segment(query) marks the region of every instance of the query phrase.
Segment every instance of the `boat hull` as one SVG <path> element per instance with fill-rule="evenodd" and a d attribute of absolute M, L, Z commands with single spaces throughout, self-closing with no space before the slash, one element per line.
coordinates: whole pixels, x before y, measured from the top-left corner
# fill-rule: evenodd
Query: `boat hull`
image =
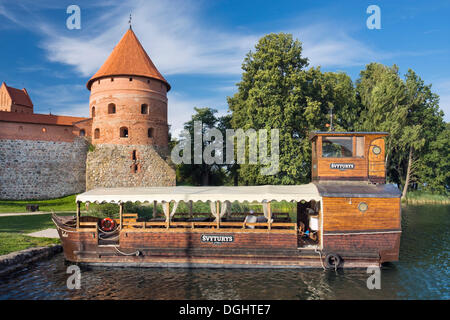
<path fill-rule="evenodd" d="M 120 231 L 118 244 L 108 245 L 99 245 L 97 232 L 87 231 L 66 232 L 59 229 L 66 260 L 76 263 L 102 266 L 133 267 L 233 268 L 326 268 L 326 251 L 321 251 L 311 248 L 298 248 L 297 241 L 297 234 L 271 231 L 240 231 L 216 232 L 196 230 L 148 230 L 130 229 Z M 344 251 L 337 251 L 330 247 L 328 251 L 339 254 L 342 259 L 339 268 L 364 268 L 370 266 L 380 266 L 383 260 L 378 251 L 368 248 L 364 250 Z M 205 235 L 212 236 L 223 236 L 234 240 L 223 242 L 203 241 Z"/>

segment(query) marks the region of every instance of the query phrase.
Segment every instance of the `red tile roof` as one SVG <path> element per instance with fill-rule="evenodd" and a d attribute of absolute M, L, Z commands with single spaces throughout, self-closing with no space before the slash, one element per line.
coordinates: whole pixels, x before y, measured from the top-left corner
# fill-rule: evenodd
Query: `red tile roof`
<path fill-rule="evenodd" d="M 44 124 L 53 125 L 57 125 L 72 126 L 76 122 L 89 119 L 89 118 L 78 117 L 66 116 L 50 115 L 44 114 L 32 114 L 20 113 L 12 112 L 0 111 L 0 121 L 14 122 L 27 123 Z"/>
<path fill-rule="evenodd" d="M 8 92 L 13 103 L 14 104 L 32 108 L 33 106 L 32 102 L 25 88 L 21 90 L 22 89 L 18 89 L 11 87 L 7 86 L 5 82 L 5 86 Z"/>
<path fill-rule="evenodd" d="M 96 80 L 103 77 L 124 75 L 131 76 L 129 75 L 141 76 L 159 80 L 165 83 L 170 91 L 170 86 L 169 84 L 157 69 L 144 49 L 131 28 L 125 33 L 125 34 L 116 46 L 106 61 L 102 66 L 87 83 L 87 88 L 90 90 L 92 83 Z"/>

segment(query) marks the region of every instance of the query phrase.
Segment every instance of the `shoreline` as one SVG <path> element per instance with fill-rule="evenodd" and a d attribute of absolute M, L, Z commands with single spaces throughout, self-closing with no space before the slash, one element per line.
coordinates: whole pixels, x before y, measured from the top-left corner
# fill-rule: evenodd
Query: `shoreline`
<path fill-rule="evenodd" d="M 62 252 L 62 245 L 57 244 L 45 247 L 34 247 L 18 251 L 12 252 L 8 254 L 0 256 L 0 276 L 4 276 L 17 270 L 23 268 L 28 264 L 36 262 L 53 257 L 56 254 Z"/>

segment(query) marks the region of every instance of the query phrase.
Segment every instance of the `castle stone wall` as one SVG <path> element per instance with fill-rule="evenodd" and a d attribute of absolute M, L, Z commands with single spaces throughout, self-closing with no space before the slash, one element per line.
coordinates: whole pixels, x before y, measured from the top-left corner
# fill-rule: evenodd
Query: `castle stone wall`
<path fill-rule="evenodd" d="M 13 199 L 17 200 L 34 199 L 44 199 L 55 198 L 77 193 L 84 192 L 86 184 L 86 156 L 88 148 L 88 144 L 85 139 L 79 138 L 75 138 L 74 142 L 48 141 L 18 140 L 12 140 L 4 139 L 0 140 L 0 199 Z"/>
<path fill-rule="evenodd" d="M 95 150 L 88 152 L 86 164 L 86 190 L 90 190 L 95 188 L 134 187 L 169 186 L 175 186 L 176 182 L 176 175 L 175 171 L 164 159 L 164 149 L 160 150 L 153 146 L 149 145 L 128 145 L 96 144 Z"/>

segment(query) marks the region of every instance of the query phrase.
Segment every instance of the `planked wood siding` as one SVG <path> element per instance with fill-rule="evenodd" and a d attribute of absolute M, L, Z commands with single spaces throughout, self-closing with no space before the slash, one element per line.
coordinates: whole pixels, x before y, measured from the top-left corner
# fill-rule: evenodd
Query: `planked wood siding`
<path fill-rule="evenodd" d="M 400 198 L 337 198 L 323 197 L 323 232 L 336 231 L 381 230 L 397 230 L 401 228 L 400 205 Z M 368 203 L 368 210 L 363 213 L 358 210 L 358 203 L 363 202 Z"/>
<path fill-rule="evenodd" d="M 354 154 L 356 145 L 356 137 L 364 137 L 364 157 L 330 158 L 322 158 L 322 140 L 323 136 L 341 136 L 338 134 L 328 133 L 330 134 L 321 134 L 313 138 L 312 143 L 316 150 L 312 154 L 312 180 L 362 180 L 360 181 L 372 180 L 378 183 L 384 183 L 385 179 L 385 167 L 384 163 L 385 149 L 384 135 L 370 134 L 354 134 L 353 139 Z M 329 168 L 331 163 L 354 163 L 354 169 L 341 170 Z M 372 150 L 375 145 L 380 147 L 382 151 L 379 155 L 374 155 Z"/>

